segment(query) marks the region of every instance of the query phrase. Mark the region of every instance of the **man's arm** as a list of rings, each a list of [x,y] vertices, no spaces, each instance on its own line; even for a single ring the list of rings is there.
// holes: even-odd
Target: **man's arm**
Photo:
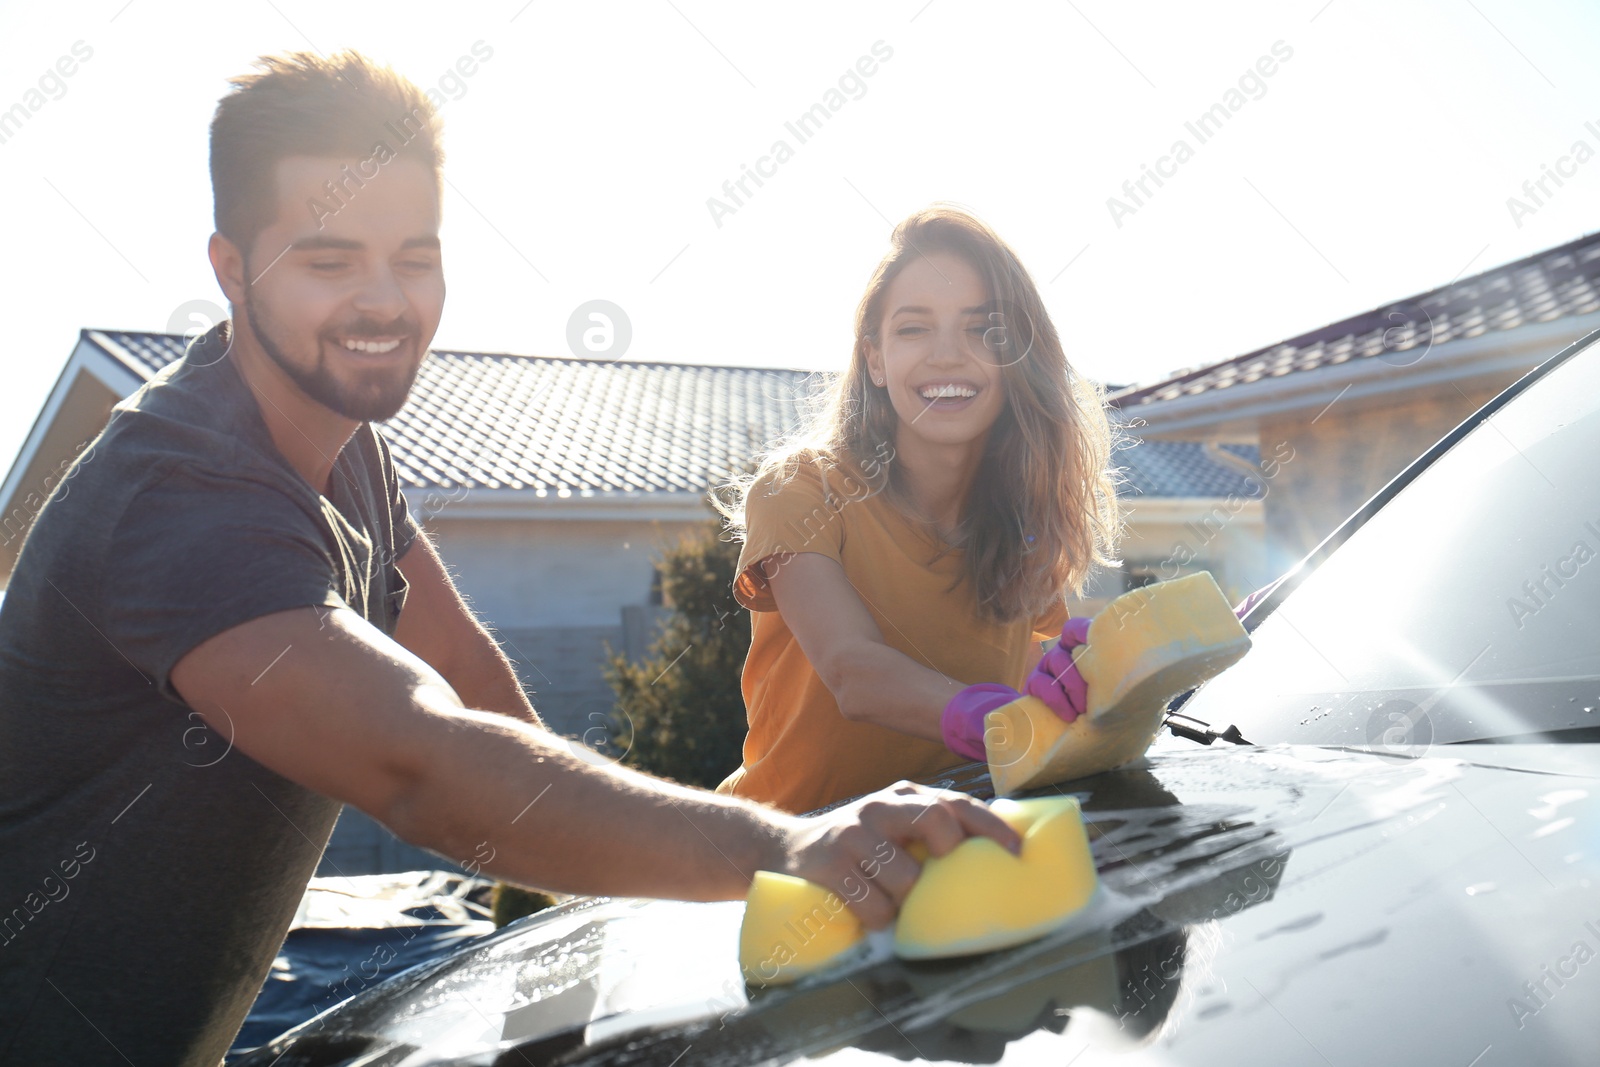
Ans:
[[[396,625],[395,641],[418,656],[445,678],[462,701],[470,707],[501,713],[540,726],[544,725],[521,687],[512,664],[461,597],[424,529],[419,532],[397,564],[409,587],[406,602]]]
[[[466,708],[438,672],[347,608],[320,618],[317,608],[303,608],[266,615],[218,634],[185,654],[172,671],[173,686],[214,728],[231,732],[238,750],[289,779],[362,809],[407,840],[455,859],[489,856],[482,869],[508,880],[565,892],[707,900],[740,898],[759,868],[794,874],[838,891],[871,928],[888,924],[920,868],[905,846],[917,840],[941,856],[967,836],[981,833],[1015,849],[1018,837],[986,807],[963,796],[902,785],[819,819],[797,818],[741,800],[670,784],[623,768],[589,765],[544,729],[498,714]]]

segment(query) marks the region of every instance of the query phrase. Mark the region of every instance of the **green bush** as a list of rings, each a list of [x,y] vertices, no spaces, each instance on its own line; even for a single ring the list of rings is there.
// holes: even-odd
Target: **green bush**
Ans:
[[[612,743],[625,764],[686,784],[713,788],[740,764],[747,723],[740,682],[750,638],[749,616],[731,595],[740,544],[723,538],[721,520],[713,520],[666,551],[660,561],[663,598],[672,611],[644,662],[633,664],[622,654],[612,653],[604,674],[616,694]]]
[[[491,898],[492,918],[496,929],[516,920],[554,906],[556,902],[552,895],[537,890],[497,881],[493,888]]]

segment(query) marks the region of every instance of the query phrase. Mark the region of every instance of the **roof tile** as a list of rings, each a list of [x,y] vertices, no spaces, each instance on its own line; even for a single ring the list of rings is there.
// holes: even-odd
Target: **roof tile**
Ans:
[[[793,429],[802,413],[802,401],[819,384],[820,376],[804,370],[585,360],[435,350],[422,365],[406,407],[381,426],[393,454],[400,482],[407,488],[532,488],[557,497],[603,493],[701,493],[744,465],[750,456]],[[1252,480],[1238,468],[1212,460],[1197,443],[1148,441],[1118,452],[1116,462],[1125,469],[1124,496],[1171,497],[1252,496]],[[184,336],[99,330],[118,350],[110,352],[147,378],[184,353]],[[1253,446],[1223,446],[1253,466],[1257,459]]]
[[[1165,380],[1122,388],[1109,397],[1110,404],[1125,409],[1293,373],[1395,351],[1405,351],[1421,345],[1479,336],[1490,330],[1510,330],[1531,322],[1544,322],[1600,311],[1600,232],[1528,258],[1332,324],[1267,348],[1170,376]]]

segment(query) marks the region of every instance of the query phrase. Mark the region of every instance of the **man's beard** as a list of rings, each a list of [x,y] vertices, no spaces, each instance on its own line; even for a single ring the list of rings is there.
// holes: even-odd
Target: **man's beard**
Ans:
[[[420,363],[405,367],[386,367],[369,370],[353,384],[341,382],[327,365],[320,335],[315,339],[316,351],[314,364],[309,367],[294,363],[286,356],[283,345],[274,337],[275,325],[264,305],[254,299],[252,286],[247,283],[245,289],[245,306],[254,335],[267,355],[307,396],[343,417],[364,422],[380,422],[391,418],[405,403],[420,367]],[[418,330],[401,319],[386,326],[367,319],[351,324],[346,336],[404,336],[415,342]]]

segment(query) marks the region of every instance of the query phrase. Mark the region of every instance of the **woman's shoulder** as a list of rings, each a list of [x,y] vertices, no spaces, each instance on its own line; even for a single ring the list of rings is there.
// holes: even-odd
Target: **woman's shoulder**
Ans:
[[[881,488],[868,472],[852,458],[832,450],[814,446],[795,449],[768,462],[751,483],[749,496],[802,495],[836,507],[852,500],[859,500]]]

